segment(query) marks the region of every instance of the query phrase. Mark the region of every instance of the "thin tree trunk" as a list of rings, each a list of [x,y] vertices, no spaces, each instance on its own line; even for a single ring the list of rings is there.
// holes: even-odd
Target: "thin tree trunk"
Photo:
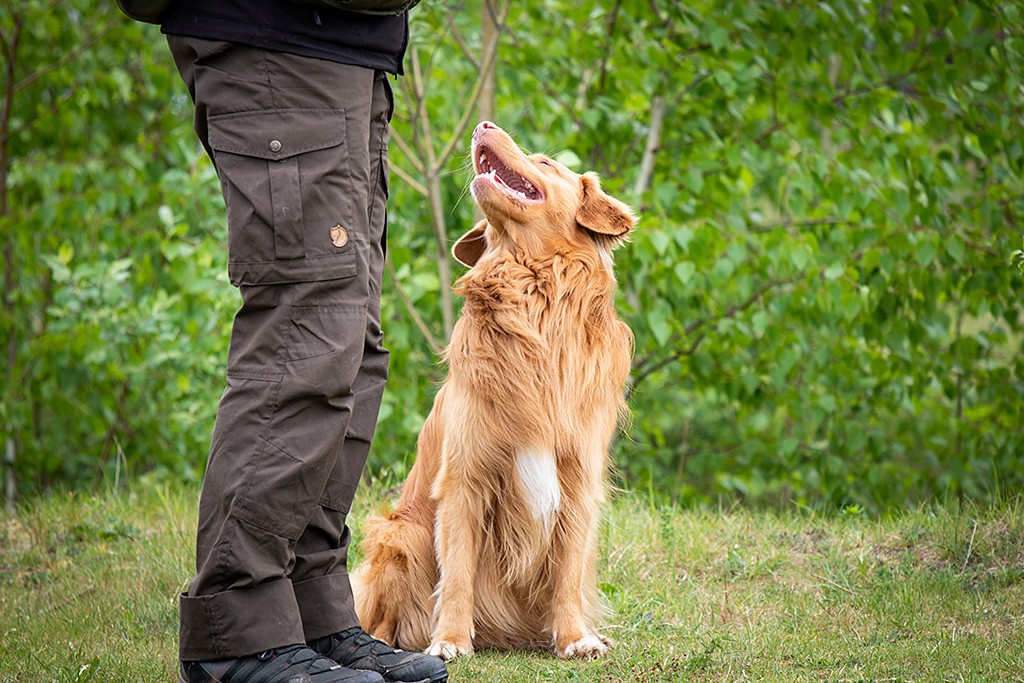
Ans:
[[[454,324],[454,306],[450,288],[452,271],[449,251],[443,198],[440,179],[440,171],[432,168],[427,177],[427,183],[430,212],[438,251],[438,273],[440,281],[441,311],[446,343],[450,340]]]
[[[409,142],[402,140],[394,131],[392,134],[397,146],[402,149],[417,172],[422,174],[423,183],[413,182],[412,187],[427,198],[432,226],[436,243],[440,284],[439,294],[445,342],[449,341],[454,324],[454,304],[451,289],[452,266],[449,252],[451,241],[448,234],[442,182],[444,169],[452,155],[466,146],[464,135],[474,114],[492,119],[494,108],[494,75],[497,49],[511,3],[498,0],[485,0],[482,22],[482,58],[477,66],[478,73],[472,92],[466,99],[465,106],[446,143],[437,151],[426,103],[427,82],[424,76],[417,50],[412,48],[409,53],[410,72],[404,82],[415,105],[413,112],[413,139]],[[399,170],[398,175],[414,180],[410,174]]]
[[[658,94],[652,98],[651,111],[651,119],[645,149],[642,157],[639,174],[634,189],[635,202],[639,205],[643,195],[650,186],[657,154],[660,148],[663,129],[664,125],[665,99],[663,95]]]
[[[445,341],[450,339],[454,321],[454,307],[450,290],[451,274],[451,265],[448,250],[448,239],[440,177],[443,161],[439,162],[435,152],[431,125],[426,106],[426,82],[422,74],[418,53],[412,50],[410,57],[412,68],[413,89],[417,95],[419,132],[422,138],[422,148],[426,157],[422,164],[425,170],[425,177],[429,209],[437,247],[438,271],[440,282],[439,292]]]
[[[8,512],[13,512],[15,508],[17,496],[17,484],[14,466],[16,461],[16,452],[13,433],[8,436],[6,444],[6,455],[5,459],[6,479],[5,493],[6,495],[6,508]]]
[[[495,0],[484,0],[482,11],[481,26],[481,42],[482,52],[480,61],[483,71],[481,75],[483,82],[478,104],[479,119],[494,121],[496,114],[495,108],[496,94],[496,57],[488,59],[488,55],[495,55],[500,35],[500,28],[498,22],[498,8]]]
[[[9,150],[10,125],[16,81],[15,76],[17,49],[24,22],[23,17],[17,17],[9,33],[3,36],[3,50],[5,83],[3,108],[0,112],[0,217],[9,215],[8,178],[10,169]],[[3,301],[4,311],[10,327],[6,351],[6,367],[9,383],[7,399],[13,399],[13,393],[16,389],[14,382],[17,360],[17,336],[14,321],[15,312],[14,294],[17,283],[15,279],[13,234],[9,233],[5,237],[3,250],[4,266],[4,280]],[[7,426],[7,438],[5,447],[6,507],[10,510],[15,506],[17,489],[15,476],[16,448],[13,420]]]
[[[500,33],[500,28],[498,24],[498,8],[495,0],[484,0],[482,8],[481,25],[481,45],[482,51],[480,63],[483,70],[481,74],[482,84],[478,104],[478,120],[483,121],[496,121],[496,79],[497,61],[496,54]],[[478,205],[474,210],[475,222],[484,217]],[[490,60],[487,55],[495,55]]]

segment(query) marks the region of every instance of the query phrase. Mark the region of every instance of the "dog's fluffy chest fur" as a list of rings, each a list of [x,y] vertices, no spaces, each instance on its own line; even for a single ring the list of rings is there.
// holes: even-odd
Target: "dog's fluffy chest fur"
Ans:
[[[451,379],[499,393],[504,406],[533,396],[539,403],[534,404],[538,413],[577,408],[593,400],[592,390],[615,392],[624,380],[628,367],[631,339],[628,329],[616,318],[613,302],[614,280],[600,260],[557,256],[542,261],[524,262],[508,257],[472,272],[460,280],[455,291],[466,297],[461,320],[457,323],[447,355]],[[562,420],[573,416],[559,415]]]

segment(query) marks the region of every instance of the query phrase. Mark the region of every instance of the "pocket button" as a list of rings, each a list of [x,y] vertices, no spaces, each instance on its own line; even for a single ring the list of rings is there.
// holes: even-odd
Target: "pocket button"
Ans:
[[[274,140],[270,141],[269,146],[270,151],[276,153],[281,151],[282,147],[282,143],[278,140],[274,139]]]

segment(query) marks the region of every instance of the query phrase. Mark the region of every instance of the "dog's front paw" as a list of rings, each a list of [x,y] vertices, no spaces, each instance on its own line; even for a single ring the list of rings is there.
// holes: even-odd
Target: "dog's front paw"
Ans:
[[[591,660],[596,659],[606,654],[613,644],[611,640],[600,634],[596,633],[591,633],[580,638],[557,650],[558,657],[569,659],[580,659]]]
[[[473,651],[470,642],[461,643],[446,639],[440,639],[433,642],[426,650],[426,654],[440,658],[445,661],[450,661],[458,657],[465,657],[471,655]]]

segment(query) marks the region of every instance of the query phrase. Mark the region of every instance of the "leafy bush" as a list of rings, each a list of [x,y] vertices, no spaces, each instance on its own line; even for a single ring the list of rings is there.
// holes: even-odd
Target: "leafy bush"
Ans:
[[[61,3],[25,2],[0,10],[6,45],[16,45],[15,53],[6,50],[10,117],[3,121],[6,149],[3,230],[6,245],[3,331],[7,349],[0,419],[4,435],[16,445],[18,475],[26,490],[56,483],[75,485],[157,468],[192,478],[207,449],[234,299],[223,275],[225,230],[213,167],[199,154],[188,121],[191,108],[171,61],[155,35],[122,17],[113,3]]]
[[[1020,241],[1024,196],[1022,10],[1014,4],[916,2],[893,5],[842,0],[826,4],[713,2],[489,3],[501,26],[494,118],[530,150],[550,152],[578,170],[597,169],[610,192],[634,204],[644,216],[634,241],[618,253],[620,309],[637,334],[636,358],[629,388],[634,421],[614,452],[623,483],[684,502],[728,497],[753,502],[896,507],[940,495],[985,500],[1024,483],[1024,344],[1021,273],[1006,261]],[[16,447],[22,489],[151,471],[191,477],[201,472],[222,374],[234,294],[225,281],[223,210],[214,174],[192,138],[189,103],[156,29],[122,20],[107,3],[79,2],[50,7],[35,0],[0,10],[9,68],[5,209],[1,219],[6,242],[3,329],[9,344],[0,425]],[[488,57],[479,3],[432,3],[417,9],[393,127],[389,265],[384,305],[393,365],[371,466],[400,477],[411,462],[416,434],[444,372],[435,359],[451,323],[447,247],[473,221],[464,151]]]

